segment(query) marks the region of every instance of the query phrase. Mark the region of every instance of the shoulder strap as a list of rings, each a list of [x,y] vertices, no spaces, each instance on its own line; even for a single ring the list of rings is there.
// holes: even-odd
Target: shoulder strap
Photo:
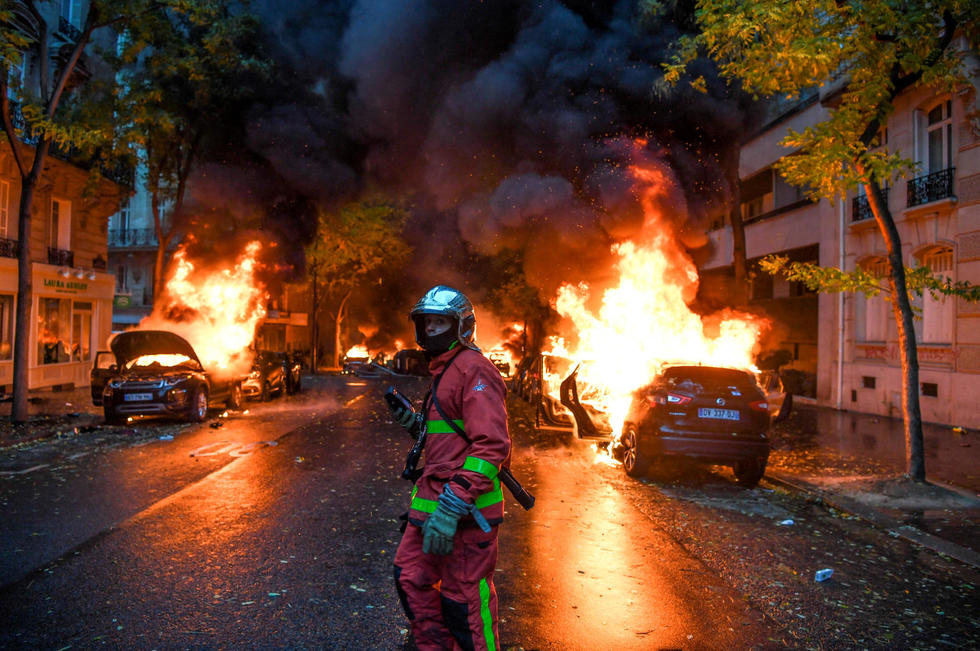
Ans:
[[[454,355],[440,374],[434,381],[430,394],[431,400],[433,405],[441,417],[455,433],[462,437],[468,444],[472,443],[471,439],[467,436],[463,429],[458,426],[453,420],[448,417],[437,400],[436,393],[439,381],[448,369],[465,347],[461,346],[461,350]]]

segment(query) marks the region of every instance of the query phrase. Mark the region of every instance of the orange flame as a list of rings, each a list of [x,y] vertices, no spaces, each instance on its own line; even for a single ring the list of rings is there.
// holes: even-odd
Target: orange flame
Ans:
[[[170,276],[153,313],[139,323],[139,329],[158,329],[171,331],[183,337],[191,344],[205,369],[214,372],[237,375],[248,373],[252,357],[249,347],[253,342],[257,326],[266,313],[267,292],[255,276],[258,264],[257,258],[262,246],[258,240],[248,244],[233,266],[216,270],[200,270],[187,256],[186,249],[182,247],[176,251]]]
[[[368,349],[362,345],[354,345],[347,351],[346,356],[350,358],[366,358],[370,356]]]
[[[612,246],[619,283],[603,292],[597,310],[589,309],[593,290],[586,284],[561,286],[554,302],[555,309],[573,324],[574,347],[562,338],[552,338],[552,353],[581,363],[577,379],[581,402],[591,404],[608,415],[614,436],[618,436],[635,390],[647,384],[656,374],[663,363],[676,361],[753,369],[753,352],[768,322],[756,316],[731,312],[708,319],[692,312],[687,303],[697,293],[698,277],[695,265],[675,239],[669,226],[663,223],[656,204],[666,191],[663,186],[668,183],[662,170],[634,169],[633,173],[640,187],[645,213],[644,237],[638,242],[628,241]],[[560,369],[553,377],[544,377],[546,389],[553,397],[558,395],[558,384],[572,369]]]

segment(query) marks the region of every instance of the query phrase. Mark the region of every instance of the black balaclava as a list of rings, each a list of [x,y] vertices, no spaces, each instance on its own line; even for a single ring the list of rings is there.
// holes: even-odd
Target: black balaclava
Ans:
[[[449,328],[444,332],[438,335],[430,336],[425,332],[424,319],[425,315],[418,315],[414,318],[416,331],[416,340],[426,354],[427,358],[431,358],[439,355],[449,350],[453,343],[458,340],[458,320],[453,318]]]

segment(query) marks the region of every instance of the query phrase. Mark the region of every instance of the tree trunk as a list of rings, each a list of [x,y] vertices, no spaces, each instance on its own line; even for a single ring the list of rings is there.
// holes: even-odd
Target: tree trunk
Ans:
[[[740,147],[736,147],[732,155],[725,158],[730,162],[726,166],[726,177],[732,193],[732,205],[729,216],[732,232],[733,283],[732,303],[738,308],[748,303],[748,288],[745,231],[741,213],[739,168],[740,154]]]
[[[890,270],[889,285],[892,295],[891,303],[897,327],[901,356],[902,380],[902,406],[906,451],[906,470],[909,477],[917,481],[924,481],[926,477],[925,469],[922,426],[919,396],[918,361],[912,308],[907,289],[900,236],[877,180],[864,184],[869,203],[886,245]],[[859,165],[858,171],[865,175],[865,170]]]
[[[15,316],[15,331],[13,357],[13,388],[11,420],[14,424],[28,421],[29,366],[29,350],[31,326],[31,315],[33,299],[32,270],[30,251],[31,212],[37,177],[33,172],[22,179],[18,219],[18,292]],[[34,155],[41,157],[41,148]]]
[[[311,318],[311,331],[310,335],[311,341],[311,373],[316,376],[318,361],[318,354],[317,350],[318,344],[318,304],[317,271],[314,264],[311,269],[312,295]]]
[[[736,307],[744,306],[748,301],[748,288],[745,232],[740,210],[738,204],[730,213],[732,233],[732,244],[734,285],[733,290],[732,301]]]
[[[341,340],[341,332],[346,304],[351,294],[352,290],[348,290],[342,299],[338,308],[335,318],[335,331],[334,354],[334,366],[339,368],[342,345]]]

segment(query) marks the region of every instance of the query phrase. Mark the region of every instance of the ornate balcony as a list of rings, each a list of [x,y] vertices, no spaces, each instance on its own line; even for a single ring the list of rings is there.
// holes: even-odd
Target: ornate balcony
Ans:
[[[0,238],[0,257],[17,258],[19,253],[19,242],[16,240],[5,238]]]
[[[157,247],[157,240],[155,230],[151,228],[142,228],[138,229],[110,229],[108,232],[108,244],[110,248],[145,247]]]
[[[952,197],[953,193],[953,183],[955,168],[951,167],[943,170],[910,180],[907,185],[907,207],[912,207]]]
[[[852,223],[862,221],[869,219],[874,219],[867,196],[861,196],[855,196],[852,200]],[[888,199],[889,188],[882,188],[883,198],[887,206]]]
[[[66,266],[70,267],[74,266],[74,251],[66,250],[50,247],[48,249],[48,263],[53,265]]]
[[[73,43],[78,41],[82,34],[81,30],[70,23],[68,19],[63,16],[59,16],[59,31],[66,36]]]

